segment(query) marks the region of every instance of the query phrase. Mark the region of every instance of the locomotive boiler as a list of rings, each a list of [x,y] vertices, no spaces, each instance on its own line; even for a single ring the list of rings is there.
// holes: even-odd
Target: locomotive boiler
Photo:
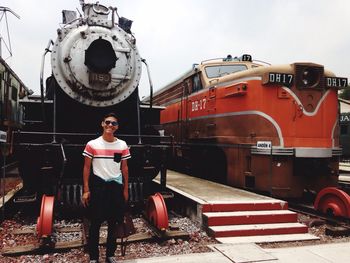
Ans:
[[[64,10],[62,25],[57,31],[57,38],[55,42],[50,40],[43,56],[43,68],[46,54],[51,52],[51,61],[52,75],[46,79],[46,89],[41,71],[41,96],[33,96],[21,102],[26,110],[26,123],[24,131],[16,134],[15,143],[20,165],[19,169],[24,182],[24,192],[16,198],[15,202],[26,202],[33,201],[43,195],[39,228],[51,225],[50,215],[55,196],[60,203],[76,206],[80,205],[83,160],[82,152],[87,141],[98,136],[101,132],[101,121],[103,116],[111,111],[117,114],[119,126],[118,136],[128,143],[132,157],[129,162],[129,182],[130,202],[142,202],[150,191],[149,186],[151,181],[160,171],[164,171],[164,162],[168,149],[159,144],[158,132],[153,128],[153,124],[159,124],[159,107],[150,108],[140,104],[138,92],[142,60],[136,46],[136,40],[131,31],[132,21],[118,16],[117,8],[104,6],[99,4],[86,4],[81,0],[83,14],[79,17],[72,11]]]
[[[167,107],[161,114],[161,121],[165,134],[174,136],[176,144],[176,156],[172,165],[178,169],[186,170],[195,175],[230,185],[261,192],[265,192],[277,197],[286,198],[301,198],[305,192],[318,194],[315,204],[316,208],[325,212],[330,211],[337,215],[350,216],[350,197],[337,188],[339,159],[341,152],[339,144],[338,100],[337,93],[339,89],[347,86],[347,79],[337,77],[321,65],[313,63],[296,63],[285,65],[272,65],[254,62],[249,54],[234,58],[230,55],[225,58],[208,60],[198,64],[194,64],[193,68],[168,85],[156,92],[154,96],[154,104]]]

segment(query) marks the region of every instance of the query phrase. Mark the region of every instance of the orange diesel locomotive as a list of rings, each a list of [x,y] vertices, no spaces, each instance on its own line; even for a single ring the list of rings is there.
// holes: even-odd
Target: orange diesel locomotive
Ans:
[[[178,146],[174,163],[179,169],[189,169],[193,174],[212,180],[243,188],[267,192],[274,196],[286,198],[301,198],[304,192],[320,193],[316,199],[316,208],[339,215],[349,216],[350,199],[347,194],[336,188],[338,181],[338,166],[341,150],[339,146],[338,99],[337,95],[338,89],[347,86],[348,79],[337,77],[321,65],[310,63],[297,63],[276,66],[253,61],[250,55],[244,55],[238,58],[229,55],[227,58],[204,61],[199,64],[194,64],[192,69],[167,86],[155,93],[152,99],[152,104],[165,106],[165,110],[161,113],[161,123],[166,135],[173,135]]]

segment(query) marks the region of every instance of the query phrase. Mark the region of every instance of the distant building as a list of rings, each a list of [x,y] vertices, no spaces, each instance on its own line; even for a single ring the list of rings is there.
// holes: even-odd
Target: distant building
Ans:
[[[341,113],[350,113],[350,100],[340,99],[339,98],[340,104],[340,109]]]
[[[340,103],[340,109],[341,113],[340,118],[340,142],[342,149],[343,147],[342,153],[343,151],[343,159],[349,159],[350,157],[350,100],[339,99]]]

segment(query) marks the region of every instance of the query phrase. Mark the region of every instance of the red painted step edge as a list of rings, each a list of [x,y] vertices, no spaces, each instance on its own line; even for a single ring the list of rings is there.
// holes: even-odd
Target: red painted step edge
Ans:
[[[214,231],[210,228],[209,229],[209,235],[215,237],[215,238],[220,237],[225,237],[246,236],[266,235],[287,234],[292,234],[305,233],[309,232],[307,226],[297,226],[293,227],[284,227],[272,229],[254,229],[236,230],[218,231],[220,232]]]
[[[210,226],[234,225],[251,224],[261,224],[274,223],[278,223],[297,222],[297,215],[296,213],[294,214],[279,214],[273,215],[275,214],[265,215],[254,215],[246,216],[248,215],[236,216],[229,216],[231,217],[226,216],[208,217],[204,215],[204,221],[205,225]]]
[[[218,212],[239,211],[246,211],[267,210],[284,210],[288,209],[288,203],[286,202],[280,201],[282,202],[271,202],[253,203],[255,202],[247,203],[219,203],[215,204],[211,203],[205,204],[202,205],[202,212]]]

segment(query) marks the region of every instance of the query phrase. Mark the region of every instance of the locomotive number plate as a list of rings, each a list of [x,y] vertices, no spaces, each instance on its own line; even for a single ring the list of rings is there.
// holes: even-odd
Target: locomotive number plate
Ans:
[[[89,72],[89,84],[101,84],[108,85],[111,81],[111,74],[107,74],[99,73]]]
[[[338,88],[347,87],[348,85],[348,80],[347,78],[331,77],[326,77],[326,86],[329,87],[340,87]]]
[[[292,85],[294,76],[293,74],[278,73],[274,73],[270,72],[268,75],[268,78],[267,83],[275,84],[279,84],[284,85],[288,87]]]
[[[270,141],[258,141],[256,145],[257,149],[271,149],[272,147],[272,142]]]

